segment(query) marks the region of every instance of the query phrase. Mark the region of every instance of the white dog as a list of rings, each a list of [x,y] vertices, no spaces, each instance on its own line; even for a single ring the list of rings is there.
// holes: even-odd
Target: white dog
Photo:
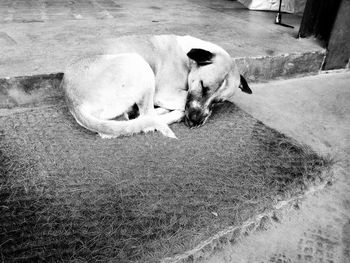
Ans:
[[[103,54],[80,59],[68,67],[64,75],[62,85],[69,110],[80,125],[105,137],[109,138],[141,132],[157,130],[166,136],[177,138],[167,125],[185,119],[185,124],[190,127],[198,127],[204,124],[211,112],[212,107],[216,102],[231,100],[238,87],[244,92],[251,93],[246,81],[239,73],[235,63],[227,52],[217,45],[189,36],[160,35],[158,36],[131,36],[114,39],[103,45]],[[125,116],[125,120],[114,120],[119,116]]]

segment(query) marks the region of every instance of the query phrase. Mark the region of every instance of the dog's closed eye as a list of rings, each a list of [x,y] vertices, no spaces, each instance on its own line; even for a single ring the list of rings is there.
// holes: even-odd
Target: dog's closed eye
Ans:
[[[202,97],[206,97],[208,95],[210,88],[206,86],[204,86],[203,81],[200,81],[202,89]]]

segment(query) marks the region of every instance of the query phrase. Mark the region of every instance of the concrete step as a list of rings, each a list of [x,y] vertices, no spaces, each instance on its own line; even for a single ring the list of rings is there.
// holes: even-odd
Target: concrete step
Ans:
[[[234,58],[242,74],[247,78],[248,82],[264,82],[275,79],[282,78],[290,78],[305,75],[316,74],[320,71],[325,55],[325,51],[317,51],[301,53],[287,54],[272,56],[250,57]],[[54,99],[62,96],[59,86],[63,76],[63,72],[53,73],[36,75],[5,78],[0,79],[0,108],[10,108],[32,104],[39,105],[37,104],[50,103]]]
[[[282,54],[273,56],[247,57],[239,58],[234,58],[242,74],[246,77],[248,81],[255,82],[263,82],[275,79],[284,78],[291,78],[303,75],[317,74],[321,69],[326,53],[325,49],[320,51],[313,51],[301,53]]]

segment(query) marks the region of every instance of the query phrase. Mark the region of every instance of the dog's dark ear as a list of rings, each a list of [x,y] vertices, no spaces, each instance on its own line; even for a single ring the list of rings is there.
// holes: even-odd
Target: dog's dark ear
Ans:
[[[211,64],[214,56],[214,54],[206,50],[202,49],[192,48],[187,54],[188,57],[193,60],[200,66]]]
[[[242,91],[243,92],[250,94],[252,94],[252,90],[250,89],[246,80],[241,74],[240,77],[240,83],[239,87]]]

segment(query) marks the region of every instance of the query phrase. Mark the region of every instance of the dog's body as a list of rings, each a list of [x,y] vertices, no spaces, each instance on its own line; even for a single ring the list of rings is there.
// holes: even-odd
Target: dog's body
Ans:
[[[62,84],[69,109],[79,124],[87,129],[97,132],[103,137],[116,137],[144,131],[158,130],[168,137],[176,137],[167,125],[179,121],[185,117],[185,123],[191,127],[202,126],[210,114],[212,105],[216,102],[226,100],[230,101],[235,91],[239,86],[244,92],[252,93],[228,53],[217,45],[188,36],[161,35],[159,36],[131,36],[114,39],[103,45],[103,55],[80,59],[67,68]],[[113,119],[121,115],[127,116],[134,112],[136,104],[140,115],[135,119],[118,121]]]

